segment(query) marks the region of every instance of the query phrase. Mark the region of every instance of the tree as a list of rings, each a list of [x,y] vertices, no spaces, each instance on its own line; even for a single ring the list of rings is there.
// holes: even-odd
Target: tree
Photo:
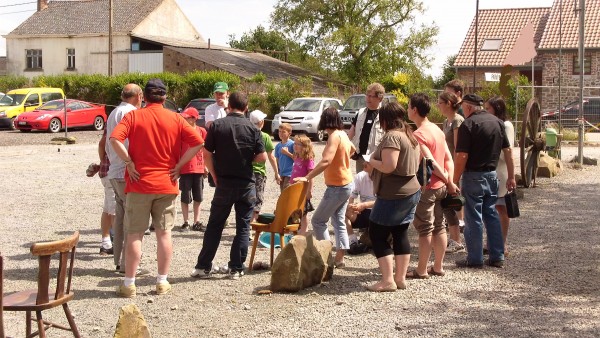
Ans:
[[[288,52],[287,62],[320,73],[325,73],[325,71],[321,66],[317,59],[312,56],[298,43],[285,37],[285,35],[277,31],[264,29],[260,24],[256,29],[245,32],[238,41],[235,35],[229,35],[229,41],[228,43],[231,47],[249,51],[272,51],[277,53],[264,53],[284,61],[282,52]]]
[[[456,78],[456,71],[454,67],[454,63],[456,59],[457,55],[455,54],[449,56],[444,63],[442,73],[440,77],[436,79],[435,84],[435,88],[442,89],[446,83]]]
[[[437,31],[435,26],[422,25],[418,28],[414,23],[414,16],[424,11],[423,4],[417,0],[279,0],[271,17],[272,29],[283,32],[288,38],[297,41],[322,63],[325,68],[339,71],[345,79],[357,84],[364,84],[412,67],[416,65],[420,68],[425,67],[429,64],[429,59],[425,53],[426,49],[433,44]]]

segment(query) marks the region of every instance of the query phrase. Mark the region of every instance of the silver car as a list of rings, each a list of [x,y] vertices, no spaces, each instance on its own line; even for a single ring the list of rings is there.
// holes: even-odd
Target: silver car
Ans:
[[[292,134],[305,134],[315,141],[324,141],[327,136],[325,132],[317,129],[322,112],[329,107],[334,107],[340,111],[342,105],[340,99],[317,97],[319,98],[305,97],[293,99],[285,106],[280,113],[275,115],[272,124],[272,133],[276,140],[279,140],[278,130],[281,123],[289,123],[292,127]]]

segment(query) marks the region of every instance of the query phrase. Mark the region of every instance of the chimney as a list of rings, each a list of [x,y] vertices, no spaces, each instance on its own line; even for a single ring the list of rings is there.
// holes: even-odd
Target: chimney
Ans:
[[[212,48],[211,47],[211,41],[209,37],[208,42],[208,49]]]
[[[37,11],[40,11],[48,8],[48,0],[38,0],[37,3]]]

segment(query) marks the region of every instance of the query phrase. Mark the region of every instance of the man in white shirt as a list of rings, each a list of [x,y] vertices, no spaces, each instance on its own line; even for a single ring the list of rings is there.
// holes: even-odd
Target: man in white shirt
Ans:
[[[124,220],[125,190],[125,164],[115,152],[110,142],[106,142],[105,149],[109,159],[110,164],[107,176],[115,192],[116,208],[115,219],[113,227],[114,237],[113,248],[115,269],[124,274],[125,268],[125,253],[123,249],[124,241],[124,230],[123,226]],[[123,89],[121,95],[122,102],[113,110],[107,119],[106,126],[106,135],[110,136],[114,129],[127,113],[139,108],[143,99],[143,93],[141,88],[135,84],[126,84]]]
[[[228,105],[229,89],[227,83],[223,82],[218,82],[214,84],[213,95],[216,101],[216,102],[206,107],[205,112],[205,121],[206,129],[210,128],[210,126],[214,120],[227,116],[227,111],[226,109]]]
[[[363,230],[368,229],[369,223],[369,217],[376,199],[373,192],[373,182],[370,177],[373,168],[368,162],[364,162],[363,170],[354,176],[354,187],[349,202],[346,213],[346,226],[350,241],[350,248],[348,251],[349,254],[358,254],[367,252],[369,248],[365,243],[361,243],[354,232],[354,227]],[[361,200],[357,201],[358,197]]]

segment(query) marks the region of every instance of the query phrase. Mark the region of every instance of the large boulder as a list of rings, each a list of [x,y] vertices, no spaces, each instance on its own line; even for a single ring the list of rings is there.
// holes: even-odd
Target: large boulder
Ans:
[[[562,170],[562,162],[558,159],[551,157],[544,152],[540,152],[540,159],[539,157],[537,176],[540,177],[546,177],[550,178],[555,176],[559,174]]]
[[[314,286],[330,279],[333,274],[333,268],[332,243],[327,240],[318,241],[309,233],[307,236],[297,235],[293,237],[277,256],[273,264],[271,271],[271,281],[270,290],[274,292],[281,291],[292,292],[296,292],[308,287]]]
[[[134,303],[121,307],[119,317],[114,335],[114,338],[128,338],[133,337],[146,338],[150,338],[151,336],[148,326],[139,308]]]

